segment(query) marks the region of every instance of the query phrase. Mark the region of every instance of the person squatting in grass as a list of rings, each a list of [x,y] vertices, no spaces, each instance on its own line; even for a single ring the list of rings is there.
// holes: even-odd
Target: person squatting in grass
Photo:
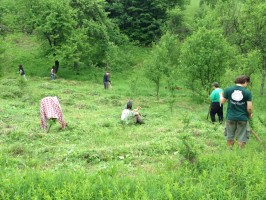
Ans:
[[[19,74],[26,80],[27,80],[24,69],[23,68],[21,64],[20,63],[19,67],[18,71],[19,69]]]
[[[143,119],[142,121],[141,114],[140,115],[139,111],[141,108],[140,106],[136,107],[138,108],[133,110],[132,109],[133,104],[132,101],[128,101],[127,105],[126,103],[126,107],[122,112],[121,117],[121,121],[127,123],[125,124],[130,124],[128,123],[132,122],[136,124],[144,124]]]
[[[215,83],[212,83],[213,89],[214,89],[210,95],[211,103],[210,111],[210,115],[212,123],[213,123],[216,121],[215,118],[216,113],[218,115],[219,123],[222,124],[223,120],[223,106],[220,102],[220,93],[224,92],[223,91],[220,87],[219,89],[219,84],[217,82],[213,82]]]
[[[106,72],[104,75],[103,80],[104,85],[104,89],[108,89],[109,88],[109,84],[111,88],[110,74],[110,72]]]
[[[227,145],[229,148],[233,148],[235,138],[237,135],[238,144],[240,148],[243,148],[249,139],[250,129],[248,119],[253,117],[252,110],[252,95],[250,91],[246,89],[247,86],[250,82],[250,78],[245,75],[241,75],[235,79],[235,86],[229,87],[224,90],[224,93],[221,93],[221,102],[223,105],[227,100],[228,104],[226,119],[226,123],[225,134],[227,141]]]

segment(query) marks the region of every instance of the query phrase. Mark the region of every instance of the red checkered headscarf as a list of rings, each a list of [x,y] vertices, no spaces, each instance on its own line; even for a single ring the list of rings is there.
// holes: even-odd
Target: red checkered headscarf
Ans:
[[[59,101],[57,97],[46,97],[42,99],[41,98],[40,105],[41,123],[41,128],[46,129],[47,129],[47,121],[52,118],[53,118],[57,119],[59,123],[60,123],[62,128],[66,128],[66,124],[64,120],[63,115]]]

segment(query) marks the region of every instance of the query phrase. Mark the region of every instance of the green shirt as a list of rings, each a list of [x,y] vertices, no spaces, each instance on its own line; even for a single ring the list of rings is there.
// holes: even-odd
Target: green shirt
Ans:
[[[242,121],[246,121],[249,119],[249,115],[247,109],[247,101],[252,101],[252,95],[250,91],[245,88],[241,86],[237,86],[237,85],[225,89],[224,94],[224,99],[225,97],[228,101],[227,115],[226,118],[228,120]]]
[[[220,93],[224,91],[220,88],[217,88],[213,90],[210,96],[212,102],[220,102]]]

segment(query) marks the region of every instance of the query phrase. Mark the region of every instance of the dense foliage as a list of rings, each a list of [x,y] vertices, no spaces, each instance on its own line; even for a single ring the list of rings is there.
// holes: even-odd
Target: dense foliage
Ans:
[[[163,27],[168,17],[167,13],[169,9],[172,9],[178,6],[182,8],[186,5],[184,0],[171,0],[173,1],[165,0],[128,0],[124,1],[118,0],[108,0],[107,10],[110,16],[120,28],[122,32],[129,36],[132,40],[141,44],[146,45],[158,40],[161,36],[163,32]]]
[[[230,46],[222,35],[219,30],[207,30],[204,28],[200,29],[187,39],[183,46],[182,51],[182,56],[181,60],[183,67],[184,73],[189,74],[186,81],[188,86],[195,91],[201,93],[202,89],[203,90],[209,91],[210,87],[210,83],[217,81],[219,82],[221,81],[220,77],[222,77],[226,70],[229,66],[230,60],[234,54],[234,49],[230,49]]]

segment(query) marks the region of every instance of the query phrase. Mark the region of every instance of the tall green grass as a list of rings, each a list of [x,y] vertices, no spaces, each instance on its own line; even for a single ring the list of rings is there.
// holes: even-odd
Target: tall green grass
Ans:
[[[24,81],[17,73],[17,67],[5,68],[4,76],[0,80],[0,199],[266,199],[265,182],[266,176],[265,143],[259,143],[252,134],[245,150],[241,150],[236,147],[232,150],[226,150],[226,142],[223,135],[224,125],[213,124],[205,118],[208,111],[208,103],[197,103],[195,97],[182,83],[182,79],[176,84],[183,89],[175,91],[175,101],[169,101],[170,94],[163,81],[159,101],[156,97],[154,85],[145,78],[141,64],[132,67],[131,71],[111,72],[112,88],[108,90],[103,89],[102,78],[104,70],[93,68],[83,70],[81,76],[70,72],[69,68],[63,68],[55,81],[51,81],[46,73],[45,62],[40,61],[40,65],[34,65],[30,62],[25,62],[33,74],[28,73],[28,81]],[[46,96],[58,96],[68,126],[65,130],[61,129],[58,123],[53,125],[48,133],[40,128],[40,106],[39,101]],[[254,111],[253,128],[261,138],[265,142],[265,96],[258,96],[258,82],[255,81],[252,90],[254,97]],[[120,121],[120,115],[128,99],[133,99],[133,107],[140,105],[145,124],[140,126],[132,125],[123,125]],[[6,62],[17,63],[21,60],[17,60],[10,55],[15,51],[9,48]],[[19,54],[18,58],[23,58],[23,53]],[[32,59],[36,52],[33,48]],[[31,54],[25,53],[30,58]]]
[[[131,92],[130,79],[113,74],[113,86],[110,90],[105,91],[101,82],[66,80],[59,77],[56,81],[51,81],[47,78],[31,77],[27,82],[17,76],[1,79],[0,84],[1,93],[0,114],[1,135],[0,160],[1,171],[0,176],[1,199],[264,199],[266,195],[264,191],[265,183],[265,147],[254,139],[253,135],[245,150],[240,151],[237,147],[232,151],[226,149],[222,125],[213,125],[205,119],[208,105],[193,103],[190,97],[190,92],[184,88],[178,91],[172,113],[167,102],[167,91],[162,91],[162,95],[158,102],[152,88],[152,84],[143,78],[137,84],[137,91],[134,96]],[[39,101],[43,96],[58,95],[68,126],[65,130],[61,130],[59,124],[53,125],[48,133],[40,129]],[[123,126],[120,122],[120,115],[126,101],[133,96],[134,107],[141,104],[146,124],[139,126]],[[254,103],[256,115],[265,116],[262,107],[265,97],[256,97]],[[255,117],[255,127],[261,138],[265,141],[265,126]]]

